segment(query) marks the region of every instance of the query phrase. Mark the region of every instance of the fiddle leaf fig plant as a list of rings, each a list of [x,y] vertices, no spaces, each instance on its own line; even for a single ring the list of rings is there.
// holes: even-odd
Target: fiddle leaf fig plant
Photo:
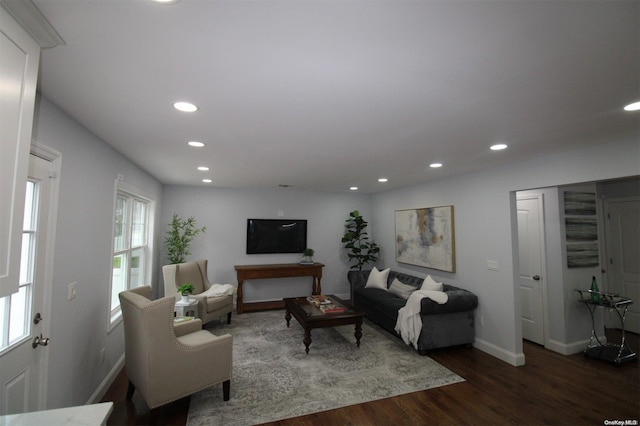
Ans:
[[[345,232],[341,240],[347,250],[347,255],[350,261],[357,262],[349,269],[357,269],[361,271],[363,266],[369,263],[373,263],[377,262],[380,249],[378,245],[374,242],[370,241],[366,229],[368,222],[360,214],[357,209],[349,213],[350,218],[345,221]]]
[[[197,228],[195,217],[190,217],[184,220],[175,213],[172,218],[172,222],[169,224],[170,228],[167,232],[165,239],[165,243],[167,247],[168,259],[171,264],[176,264],[185,262],[187,256],[191,254],[189,250],[191,241],[199,234],[206,232],[206,227]]]

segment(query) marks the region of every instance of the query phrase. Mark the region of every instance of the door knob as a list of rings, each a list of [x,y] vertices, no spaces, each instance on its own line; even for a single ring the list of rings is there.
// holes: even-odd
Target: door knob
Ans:
[[[41,346],[46,346],[48,345],[50,340],[49,338],[44,338],[41,333],[40,336],[36,336],[33,341],[32,343],[32,347],[35,348],[40,345]]]
[[[539,281],[540,280],[540,276],[536,274],[535,276],[534,274],[533,278],[532,276],[533,280]]]

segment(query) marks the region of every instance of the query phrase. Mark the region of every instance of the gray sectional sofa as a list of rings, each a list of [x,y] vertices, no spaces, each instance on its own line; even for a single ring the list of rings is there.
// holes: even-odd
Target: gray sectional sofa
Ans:
[[[424,354],[429,350],[439,348],[460,345],[467,345],[473,343],[475,337],[474,320],[474,312],[478,303],[477,296],[466,290],[444,283],[443,290],[448,296],[448,301],[444,304],[439,304],[427,298],[421,300],[421,310],[422,328],[418,342],[417,352]],[[365,313],[368,318],[390,332],[396,335],[395,328],[399,309],[405,306],[406,300],[384,290],[375,288],[365,288],[370,271],[348,271],[348,279],[351,289],[351,300],[353,305]],[[419,288],[425,279],[391,270],[387,280],[387,289],[396,278],[401,282]]]

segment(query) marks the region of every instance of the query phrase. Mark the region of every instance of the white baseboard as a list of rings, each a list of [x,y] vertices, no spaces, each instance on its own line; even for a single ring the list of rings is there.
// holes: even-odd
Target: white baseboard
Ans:
[[[124,366],[125,360],[125,355],[123,354],[114,365],[110,371],[106,376],[98,387],[91,396],[87,402],[86,405],[99,403],[104,396]]]
[[[495,345],[485,341],[481,339],[476,338],[472,346],[495,357],[513,366],[519,367],[525,365],[525,357],[524,353],[517,354],[505,350]]]
[[[571,355],[583,352],[586,347],[589,343],[589,339],[584,339],[586,340],[582,340],[568,343],[564,343],[553,340],[549,340],[545,346],[545,348],[564,355]],[[597,336],[603,344],[606,344],[606,336]]]

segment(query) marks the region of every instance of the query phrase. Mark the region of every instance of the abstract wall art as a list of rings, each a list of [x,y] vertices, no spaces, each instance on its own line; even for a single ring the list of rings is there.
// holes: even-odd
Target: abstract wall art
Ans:
[[[396,225],[396,260],[400,262],[449,272],[455,272],[455,246],[454,223],[454,206],[449,206],[434,207],[400,210],[395,211]]]
[[[571,268],[599,266],[598,234],[596,200],[596,193],[566,191],[564,195],[565,219],[566,250],[567,254],[567,267]]]

